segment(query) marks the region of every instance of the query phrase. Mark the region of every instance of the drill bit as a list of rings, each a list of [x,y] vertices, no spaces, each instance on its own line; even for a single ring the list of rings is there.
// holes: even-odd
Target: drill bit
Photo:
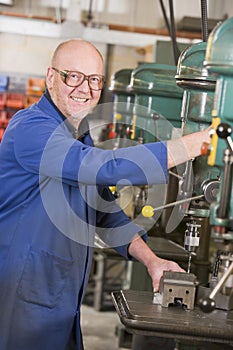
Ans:
[[[192,252],[189,252],[188,262],[187,273],[190,273],[191,267]]]

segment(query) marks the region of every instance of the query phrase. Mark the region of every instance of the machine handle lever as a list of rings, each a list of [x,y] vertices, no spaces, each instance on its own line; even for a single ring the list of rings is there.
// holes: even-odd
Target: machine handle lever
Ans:
[[[220,123],[217,128],[216,132],[219,138],[226,139],[227,144],[229,149],[231,153],[232,155],[233,153],[233,142],[231,138],[231,136],[232,130],[230,125],[226,123]]]
[[[231,264],[227,270],[219,281],[206,299],[200,299],[199,301],[199,305],[202,310],[203,311],[207,313],[211,312],[215,309],[216,305],[216,303],[214,299],[216,295],[222,288],[224,284],[227,280],[230,275],[232,274],[233,270],[233,262],[232,260]]]
[[[155,211],[160,211],[158,210],[166,209],[170,207],[182,204],[190,201],[193,200],[201,199],[205,197],[204,195],[197,195],[197,196],[186,198],[179,200],[175,202],[173,202],[157,207],[153,208],[152,206],[148,205],[144,206],[142,210],[142,215],[145,217],[151,217],[153,216]]]
[[[173,202],[166,204],[162,206],[156,207],[158,208],[153,208],[154,211],[159,211],[157,210],[165,209],[169,207],[174,206],[188,202],[188,201],[200,199],[204,198],[204,195],[199,195],[195,196],[187,198],[182,199],[175,202]]]

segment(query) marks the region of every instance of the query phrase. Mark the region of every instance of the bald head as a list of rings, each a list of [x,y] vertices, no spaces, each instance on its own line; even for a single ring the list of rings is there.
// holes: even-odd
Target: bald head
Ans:
[[[103,58],[101,54],[98,50],[91,42],[81,39],[69,39],[69,40],[61,42],[56,48],[52,57],[52,66],[57,66],[63,58],[63,57],[67,55],[71,55],[75,53],[78,55],[85,51],[86,55],[97,55],[102,62],[103,65]],[[79,59],[78,56],[77,59]]]

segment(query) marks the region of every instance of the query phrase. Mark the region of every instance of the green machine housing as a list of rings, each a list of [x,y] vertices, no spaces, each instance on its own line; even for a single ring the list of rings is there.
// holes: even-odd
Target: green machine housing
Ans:
[[[175,66],[157,64],[155,63],[142,63],[133,70],[127,69],[120,70],[116,74],[112,76],[110,87],[109,89],[113,92],[113,122],[115,126],[116,133],[120,133],[120,137],[126,137],[141,143],[153,142],[159,140],[165,140],[171,138],[172,134],[176,129],[181,127],[181,118],[180,118],[183,90],[176,85],[175,75],[176,71]]]
[[[221,172],[221,181],[218,199],[212,206],[211,211],[210,222],[214,229],[214,235],[219,235],[223,234],[226,239],[232,240],[233,236],[233,178],[232,167],[233,159],[232,140],[233,118],[233,28],[233,18],[230,18],[225,21],[217,25],[211,33],[208,40],[205,62],[204,63],[207,70],[215,75],[217,80],[215,94],[213,111],[212,112],[213,122],[216,132],[212,137],[212,143],[208,161],[211,166],[217,166]]]

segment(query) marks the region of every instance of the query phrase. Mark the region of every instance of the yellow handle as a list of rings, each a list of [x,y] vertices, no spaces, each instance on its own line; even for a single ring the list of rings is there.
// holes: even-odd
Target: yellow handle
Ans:
[[[146,206],[144,206],[142,210],[142,215],[145,217],[152,217],[154,214],[154,208],[152,206],[148,205]]]

